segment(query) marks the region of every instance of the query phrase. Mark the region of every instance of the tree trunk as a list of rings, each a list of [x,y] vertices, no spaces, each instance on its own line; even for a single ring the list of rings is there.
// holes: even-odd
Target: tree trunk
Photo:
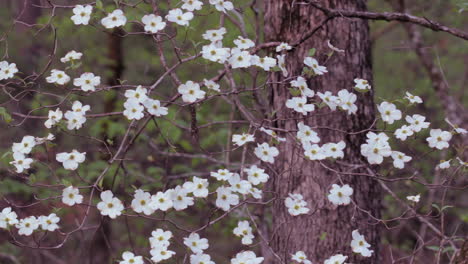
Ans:
[[[273,248],[286,264],[290,262],[290,255],[299,250],[304,251],[313,263],[321,263],[332,255],[341,253],[350,256],[346,262],[355,263],[378,263],[379,233],[378,226],[371,216],[352,205],[336,207],[332,205],[327,198],[331,185],[347,183],[354,189],[353,199],[359,208],[366,210],[374,217],[380,217],[380,189],[378,183],[369,177],[363,176],[339,174],[323,167],[319,162],[303,159],[303,149],[298,146],[293,137],[288,135],[286,143],[279,144],[280,156],[275,160],[274,175],[271,185],[274,191],[284,198],[290,193],[299,193],[303,195],[313,214],[293,217],[289,215],[282,199],[278,200],[273,208]],[[315,57],[321,65],[327,66],[329,72],[322,76],[316,76],[308,79],[309,87],[317,92],[331,91],[335,95],[341,89],[353,90],[355,78],[368,79],[372,85],[371,49],[368,23],[363,19],[336,18],[331,20],[304,42],[288,53],[286,62],[290,77],[296,77],[300,75],[304,66],[303,60],[311,48],[316,48]],[[365,142],[366,132],[353,134],[338,131],[356,132],[370,128],[375,120],[373,92],[363,94],[355,92],[358,96],[357,102],[358,110],[355,115],[348,115],[342,111],[331,112],[328,107],[317,109],[305,117],[286,108],[285,103],[291,96],[288,90],[290,78],[286,80],[279,71],[270,77],[272,93],[271,100],[272,111],[276,111],[276,126],[283,129],[296,130],[298,121],[302,121],[312,127],[329,127],[337,130],[314,128],[320,137],[322,144],[343,140],[346,144],[345,158],[340,160],[340,164],[326,160],[322,163],[337,171],[349,173],[367,173],[366,167],[357,168],[344,164],[358,164],[368,166],[367,161],[360,155],[360,145]],[[291,0],[265,0],[265,41],[282,41],[295,44],[307,32],[317,26],[326,18],[322,12],[308,5]],[[351,231],[357,228],[372,246],[374,253],[370,258],[361,257],[351,252]],[[366,10],[365,0],[323,0],[319,3],[330,8],[354,10]],[[344,49],[345,53],[334,53],[329,59],[328,54],[332,51],[327,44],[328,39],[336,47]]]

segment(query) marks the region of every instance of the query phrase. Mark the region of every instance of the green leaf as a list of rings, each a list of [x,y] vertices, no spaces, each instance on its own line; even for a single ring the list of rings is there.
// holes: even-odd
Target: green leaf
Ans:
[[[103,4],[101,0],[97,0],[96,3],[96,8],[100,10],[103,10]]]
[[[326,239],[327,233],[326,232],[322,232],[320,236],[320,240],[322,241]]]
[[[427,249],[434,251],[437,251],[435,252],[439,251],[439,246],[426,246]]]
[[[28,180],[30,184],[34,184],[37,180],[37,178],[35,174],[30,174]]]
[[[71,183],[71,182],[65,179],[62,179],[62,184],[63,184],[68,187],[73,185]]]
[[[7,112],[6,108],[2,107],[0,107],[0,115],[4,121],[8,124],[12,121],[12,119],[11,115]]]
[[[308,56],[313,57],[315,54],[316,53],[316,49],[315,48],[311,48],[308,53]]]

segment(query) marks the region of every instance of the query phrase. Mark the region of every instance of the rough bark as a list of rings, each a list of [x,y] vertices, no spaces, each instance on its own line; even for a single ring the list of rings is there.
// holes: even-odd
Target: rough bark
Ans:
[[[369,215],[350,205],[336,208],[326,198],[332,184],[341,182],[350,184],[354,190],[353,199],[360,208],[366,210],[375,217],[379,217],[380,203],[380,188],[377,182],[364,176],[338,174],[322,167],[318,162],[304,160],[303,149],[298,147],[293,137],[288,135],[287,142],[279,145],[280,155],[275,161],[274,176],[272,187],[281,197],[285,197],[290,193],[302,193],[314,214],[295,217],[289,215],[284,205],[284,199],[275,203],[273,210],[273,224],[274,236],[272,241],[273,247],[286,264],[290,262],[290,255],[299,250],[304,250],[313,263],[323,263],[324,259],[338,253],[347,254],[349,263],[378,263],[379,235],[378,227]],[[329,73],[308,79],[309,87],[317,92],[331,91],[334,95],[341,89],[351,90],[354,85],[354,78],[363,78],[372,81],[371,49],[368,23],[364,19],[336,18],[326,24],[308,39],[289,53],[286,58],[290,77],[300,75],[303,68],[303,59],[311,48],[317,48],[315,58],[328,67]],[[358,112],[354,115],[348,115],[343,112],[332,112],[326,107],[319,109],[305,117],[285,108],[285,102],[291,96],[288,90],[289,79],[282,84],[275,84],[271,86],[272,91],[271,106],[276,113],[276,127],[295,131],[298,122],[302,120],[310,126],[330,127],[345,131],[360,131],[371,127],[375,119],[373,93],[359,94],[357,102]],[[300,5],[290,0],[266,0],[265,5],[265,41],[282,41],[295,44],[307,32],[319,25],[326,18],[322,12],[309,5]],[[360,152],[360,146],[365,140],[365,133],[349,134],[327,129],[315,129],[321,138],[320,144],[344,140],[346,144],[345,158],[341,161],[348,164],[367,164]],[[350,252],[351,231],[358,228],[375,251],[372,257],[364,258]],[[365,0],[322,0],[320,4],[330,8],[366,11]],[[328,161],[323,163],[337,171],[365,173],[365,169],[358,169]],[[336,47],[347,51],[327,57],[331,50],[327,45],[327,39]],[[286,80],[280,73],[274,73],[269,81],[280,82]]]

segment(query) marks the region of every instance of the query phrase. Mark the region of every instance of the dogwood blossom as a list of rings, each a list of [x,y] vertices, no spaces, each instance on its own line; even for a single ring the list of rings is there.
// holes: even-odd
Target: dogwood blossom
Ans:
[[[401,111],[397,109],[395,105],[391,103],[387,102],[383,102],[377,106],[377,108],[381,115],[383,121],[389,124],[393,124],[395,120],[400,120],[402,116]]]
[[[12,150],[14,153],[18,153],[29,154],[36,145],[36,141],[34,137],[27,135],[29,136],[24,136],[21,141],[22,142],[17,143],[13,143]]]
[[[4,207],[0,213],[0,228],[6,229],[10,226],[13,226],[19,223],[16,212],[12,211],[12,208],[10,207]]]
[[[208,89],[213,90],[219,92],[220,92],[220,88],[219,90],[220,85],[215,82],[210,80],[204,79],[204,84]]]
[[[155,99],[147,98],[143,103],[143,104],[146,109],[150,114],[158,117],[160,116],[164,116],[168,114],[168,108],[161,105],[160,101]]]
[[[19,220],[19,221],[15,226],[18,230],[18,234],[20,235],[29,236],[36,230],[39,228],[40,221],[39,223],[38,219],[34,216],[30,216]]]
[[[452,138],[452,134],[451,133],[447,131],[443,131],[440,129],[431,129],[430,132],[430,136],[426,140],[431,148],[435,148],[441,150],[449,147],[449,143],[448,143],[451,139]]]
[[[344,158],[344,150],[346,146],[346,144],[344,141],[340,141],[336,143],[334,143],[332,142],[324,144],[321,148],[322,148],[324,155],[326,155],[326,157],[337,159],[338,158]]]
[[[52,69],[51,71],[51,75],[45,78],[48,83],[55,83],[59,85],[63,85],[69,82],[70,81],[70,77],[63,71],[55,69]]]
[[[171,196],[171,195],[173,191],[174,190],[170,189],[163,192],[159,191],[154,195],[151,196],[151,202],[150,206],[155,210],[167,211],[169,209],[173,207],[173,202]]]
[[[201,90],[199,84],[191,81],[187,81],[185,84],[181,84],[178,88],[178,92],[182,95],[182,100],[187,103],[193,103],[196,101],[205,97],[205,92]]]
[[[288,71],[286,67],[285,58],[286,55],[284,54],[280,55],[277,55],[277,64],[278,66],[281,70],[284,77],[287,77],[288,75]]]
[[[280,52],[284,50],[288,51],[292,49],[292,47],[287,43],[282,42],[282,43],[279,44],[275,49],[276,52]]]
[[[307,104],[307,98],[305,97],[292,97],[286,101],[286,107],[294,110],[295,111],[304,115],[307,115],[309,111],[310,112],[311,112],[315,110],[315,105],[313,104]]]
[[[6,61],[1,61],[0,64],[0,80],[8,79],[13,77],[15,73],[19,72],[15,63],[9,63]]]
[[[313,263],[309,260],[307,258],[306,254],[302,251],[298,251],[294,254],[292,254],[292,260],[298,263],[307,264],[311,264]]]
[[[203,3],[203,2],[196,0],[182,0],[183,4],[181,7],[181,8],[189,11],[200,10],[202,9]]]
[[[226,33],[226,29],[224,27],[220,27],[219,29],[208,30],[201,36],[206,40],[208,40],[212,42],[217,42],[222,40],[225,33]]]
[[[282,137],[279,137],[277,133],[274,131],[270,129],[265,129],[264,127],[260,127],[259,131],[263,132],[272,137],[278,141],[282,142],[286,141],[286,138]]]
[[[253,240],[254,236],[252,233],[252,229],[248,221],[239,221],[237,226],[233,231],[234,235],[235,235],[242,238],[242,244],[247,245],[249,245],[253,243]]]
[[[299,122],[297,126],[298,126],[297,138],[301,141],[302,144],[311,143],[316,143],[320,142],[320,138],[319,138],[317,133],[310,128],[310,127],[306,125],[301,121],[302,122]]]
[[[241,179],[239,174],[235,173],[233,176],[228,179],[228,181],[230,185],[231,191],[240,193],[246,195],[244,194],[248,194],[252,186],[250,182],[245,180],[243,180]]]
[[[170,194],[170,198],[171,198],[173,204],[173,208],[178,211],[184,210],[185,209],[194,204],[194,198],[189,196],[188,197],[189,192],[188,190],[180,186],[176,186]]]
[[[343,89],[338,92],[336,100],[337,104],[342,110],[347,111],[348,115],[357,113],[357,107],[355,104],[357,98],[356,94],[348,92],[350,91]]]
[[[238,36],[238,38],[234,40],[234,43],[239,49],[243,50],[251,48],[255,46],[255,43],[251,40],[247,38],[241,37],[243,36]]]
[[[56,154],[56,161],[61,162],[65,169],[70,170],[75,170],[77,169],[79,164],[84,162],[85,158],[86,152],[78,152],[77,150],[73,149],[71,153],[64,152]]]
[[[79,78],[75,78],[73,82],[74,85],[81,88],[81,90],[86,92],[90,91],[94,91],[96,90],[96,86],[100,85],[101,80],[101,76],[96,76],[92,73],[86,72],[88,73],[83,73]]]
[[[320,66],[315,58],[309,57],[305,57],[304,62],[304,64],[311,68],[313,72],[317,75],[323,75],[323,74],[328,72],[326,67],[324,66]]]
[[[359,230],[353,230],[352,232],[352,236],[351,247],[354,253],[356,253],[360,254],[365,257],[369,257],[373,254],[373,250],[368,249],[370,248],[370,244],[367,243],[363,235],[362,235],[357,231]]]
[[[251,56],[249,52],[244,50],[238,49],[232,49],[231,51],[231,55],[229,59],[229,63],[230,63],[233,69],[238,68],[246,68],[250,66],[251,66]]]
[[[451,159],[450,159],[446,161],[441,161],[436,167],[437,170],[444,169],[446,169],[450,167],[451,165],[450,166]]]
[[[223,209],[224,211],[228,211],[229,210],[231,206],[236,206],[239,202],[239,198],[236,194],[232,193],[231,189],[227,187],[221,186],[216,190],[217,196],[216,202],[215,203],[217,207]]]
[[[303,97],[313,97],[315,94],[315,92],[309,88],[307,83],[305,79],[303,77],[299,76],[296,80],[292,80],[290,83],[292,87],[298,88],[300,90]]]
[[[405,197],[408,198],[406,199],[412,202],[417,203],[420,201],[420,194],[418,194],[413,196],[409,196]]]
[[[430,124],[429,122],[425,122],[425,117],[421,115],[417,114],[413,114],[415,115],[405,117],[406,122],[408,123],[410,127],[414,132],[418,132],[422,130],[423,129],[428,128]]]
[[[257,257],[253,251],[242,251],[244,252],[237,253],[235,257],[236,258],[231,259],[231,264],[259,264],[263,262],[264,258],[262,257]]]
[[[79,193],[79,189],[75,187],[71,186],[69,186],[65,188],[62,193],[62,202],[67,205],[72,206],[76,204],[81,204],[83,201],[83,196]]]
[[[126,251],[122,253],[122,258],[123,260],[118,263],[120,264],[144,264],[144,261],[142,256],[135,256],[132,252]]]
[[[207,249],[209,247],[208,240],[208,239],[199,237],[199,234],[195,233],[191,233],[188,237],[185,237],[183,241],[184,245],[185,245],[190,248],[190,250],[196,254],[203,253],[203,251]]]
[[[285,200],[285,205],[287,208],[289,213],[293,216],[297,216],[303,214],[307,214],[310,210],[307,206],[307,202],[305,201],[304,200],[302,195],[298,194],[294,194],[290,193],[288,197]]]
[[[121,201],[116,197],[114,197],[114,194],[109,190],[108,190],[101,193],[100,197],[102,201],[97,204],[97,208],[103,216],[108,216],[113,219],[121,215],[124,208],[124,207]]]
[[[133,99],[138,101],[138,102],[142,103],[147,100],[148,96],[147,95],[147,89],[142,87],[140,84],[135,90],[131,90],[131,89],[125,91],[125,92],[124,96],[129,99]]]
[[[42,230],[47,231],[52,231],[50,232],[57,230],[59,227],[57,223],[61,220],[60,219],[55,213],[53,213],[47,216],[40,216],[38,219],[38,221]]]
[[[455,124],[454,124],[447,119],[449,118],[445,118],[444,121],[448,123],[454,130],[457,134],[463,134],[463,135],[468,133],[468,131],[466,129],[462,128]]]
[[[175,255],[175,252],[167,249],[168,248],[152,248],[150,252],[152,262],[158,263],[164,260],[166,260],[170,258],[174,255]]]
[[[55,111],[51,110],[49,110],[48,114],[48,118],[44,123],[45,127],[50,129],[50,128],[54,126],[59,122],[60,122],[63,117],[63,113],[58,107]]]
[[[72,61],[80,60],[83,54],[81,52],[77,52],[73,50],[69,52],[59,60],[63,63],[64,63]]]
[[[169,11],[168,15],[166,15],[166,19],[171,22],[177,23],[179,25],[184,26],[188,26],[190,21],[192,20],[194,16],[192,12],[185,12],[181,9],[180,8],[176,8]]]
[[[327,156],[323,148],[321,147],[317,144],[310,144],[309,142],[305,142],[307,143],[303,144],[304,152],[304,156],[309,159],[312,160],[322,160],[327,158]]]
[[[202,57],[208,60],[219,63],[223,63],[229,59],[230,55],[230,49],[228,48],[218,47],[212,44],[208,45],[206,45],[202,47]]]
[[[26,157],[25,154],[18,152],[14,152],[13,154],[13,158],[14,160],[9,163],[13,165],[14,165],[17,173],[21,173],[29,169],[31,164],[33,161],[33,159]]]
[[[204,179],[194,176],[192,180],[193,181],[188,181],[183,184],[183,188],[187,190],[188,190],[188,192],[192,193],[194,197],[199,197],[203,198],[207,197],[209,192],[208,190],[208,186],[209,184],[207,179]]]
[[[225,0],[211,0],[209,1],[211,5],[215,5],[214,6],[218,11],[226,13],[228,11],[234,9],[232,2]]]
[[[253,55],[252,54],[250,62],[252,66],[253,65],[257,66],[261,68],[265,71],[270,71],[275,65],[276,67],[276,59],[267,56],[263,57],[260,57],[256,55]]]
[[[140,189],[136,189],[138,190],[135,190],[134,198],[131,203],[131,206],[133,210],[137,213],[142,213],[146,215],[150,215],[154,213],[154,208],[150,205],[151,203],[151,194]]]
[[[356,78],[355,80],[354,78],[355,85],[355,89],[363,91],[371,90],[371,87],[368,81],[364,79]]]
[[[408,156],[401,152],[397,151],[392,151],[391,157],[393,158],[393,166],[396,168],[403,169],[405,165],[405,163],[411,161],[412,159],[412,157]]]
[[[67,129],[70,130],[76,129],[80,129],[86,121],[87,120],[84,114],[79,112],[69,111],[67,111],[64,116],[67,121]]]
[[[269,146],[268,143],[264,143],[260,144],[257,144],[257,146],[254,151],[255,155],[261,160],[265,162],[272,163],[274,163],[274,158],[279,155],[279,152],[277,148],[273,146]]]
[[[72,10],[74,14],[71,18],[75,25],[88,25],[93,8],[91,5],[84,5],[86,6],[80,5],[76,5]]]
[[[55,136],[53,134],[49,133],[48,134],[46,137],[35,137],[35,141],[37,145],[43,144],[44,143],[48,141],[52,141],[55,140]]]
[[[333,96],[331,92],[329,91],[327,91],[323,93],[319,92],[317,94],[322,101],[332,110],[335,111],[337,106],[340,105],[340,100],[337,96]],[[352,106],[354,103],[354,101],[349,101]]]
[[[105,28],[110,29],[117,27],[120,27],[125,25],[127,21],[127,19],[125,15],[122,10],[118,9],[117,9],[113,11],[104,18],[101,21],[101,23]]]
[[[254,142],[255,139],[253,135],[244,133],[242,134],[234,134],[232,137],[232,142],[238,146],[242,146],[247,143],[250,142]]]
[[[74,101],[72,105],[72,111],[77,113],[85,115],[84,114],[91,109],[89,105],[84,105],[79,101]]]
[[[256,185],[267,182],[269,178],[269,176],[266,172],[265,174],[265,170],[257,167],[256,165],[252,165],[251,167],[243,169],[245,170],[243,171],[247,173],[248,180],[252,185]]]
[[[133,120],[139,120],[144,117],[144,108],[137,99],[132,98],[125,101],[124,106],[125,110],[123,111],[123,115],[128,118],[126,119]]]
[[[332,256],[324,261],[324,264],[346,264],[344,263],[348,257],[341,254],[337,254],[337,255]]]
[[[214,264],[216,263],[212,261],[210,255],[204,254],[198,253],[200,254],[194,254],[190,256],[190,264]]]
[[[346,184],[342,186],[335,184],[333,184],[329,194],[327,196],[329,201],[333,203],[335,205],[346,205],[350,204],[351,200],[351,196],[353,193],[353,189],[347,184]]]
[[[170,244],[170,240],[172,237],[172,232],[170,231],[165,231],[161,229],[157,229],[153,231],[152,230],[151,236],[149,239],[151,248],[167,248]]]
[[[153,33],[154,34],[162,30],[166,27],[166,22],[164,22],[161,16],[157,16],[154,14],[150,14],[142,17],[142,22],[144,25],[144,30],[147,32]]]
[[[414,103],[418,104],[423,103],[422,99],[418,96],[412,95],[411,93],[407,92],[406,91],[406,96],[404,98],[408,100],[409,100],[410,103]]]
[[[408,137],[413,135],[414,133],[414,132],[410,126],[404,125],[403,126],[397,129],[394,133],[396,138],[401,139],[399,140],[405,141]]]
[[[233,176],[233,173],[226,169],[220,169],[216,172],[211,172],[210,175],[211,177],[215,177],[218,181],[225,181],[229,180],[229,178]]]
[[[388,157],[391,156],[392,152],[391,148],[388,142],[388,136],[383,133],[376,134],[372,132],[368,132],[366,136],[367,136],[366,144],[361,144],[361,155],[365,156],[370,164],[381,164],[384,157]]]

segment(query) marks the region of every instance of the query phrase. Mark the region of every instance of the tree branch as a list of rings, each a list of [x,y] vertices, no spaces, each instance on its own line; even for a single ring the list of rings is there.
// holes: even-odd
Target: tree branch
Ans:
[[[330,9],[318,4],[313,1],[308,1],[309,4],[316,8],[320,10],[326,15],[330,18],[342,17],[359,18],[373,20],[398,21],[402,22],[406,22],[416,24],[430,29],[434,31],[441,31],[445,32],[462,39],[468,40],[468,33],[455,28],[451,28],[434,21],[424,18],[419,17],[404,13],[396,13],[386,12],[380,13],[364,11],[346,10],[334,9]]]

